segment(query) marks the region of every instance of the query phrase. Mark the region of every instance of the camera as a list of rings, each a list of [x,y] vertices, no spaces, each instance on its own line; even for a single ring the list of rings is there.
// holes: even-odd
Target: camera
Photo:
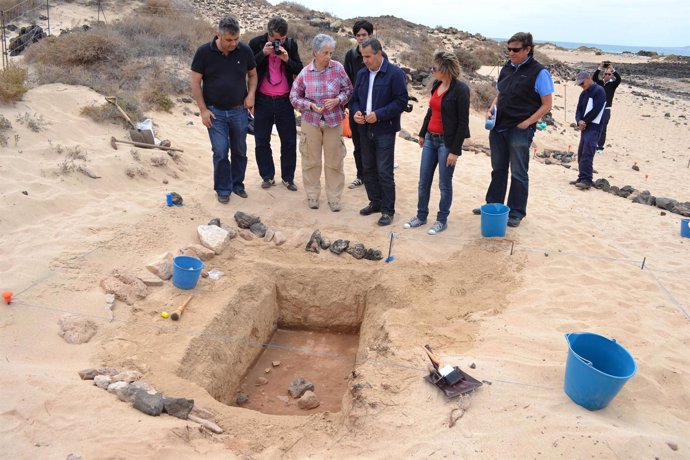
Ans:
[[[280,40],[274,40],[273,42],[273,46],[275,54],[279,55],[283,53],[280,49],[281,45],[281,44]]]
[[[610,65],[611,64],[610,61],[603,61],[603,63],[602,63],[604,68],[608,68]]]

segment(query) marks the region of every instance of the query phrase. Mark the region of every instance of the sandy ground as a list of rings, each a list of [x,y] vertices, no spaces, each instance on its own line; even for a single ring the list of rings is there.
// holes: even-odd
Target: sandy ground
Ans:
[[[154,113],[158,136],[185,150],[178,160],[154,167],[151,157],[167,158],[163,151],[109,147],[109,137],[127,138],[121,126],[96,124],[78,114],[83,106],[104,101],[102,96],[84,88],[56,84],[32,89],[21,102],[1,109],[13,127],[0,157],[0,289],[15,291],[14,303],[0,305],[0,449],[7,458],[66,458],[70,452],[83,458],[353,458],[428,457],[547,458],[687,458],[690,450],[689,344],[690,240],[679,237],[680,216],[595,190],[582,192],[567,184],[577,172],[533,159],[528,217],[504,239],[482,239],[479,219],[469,211],[481,203],[491,174],[487,155],[465,150],[456,170],[453,208],[446,233],[430,237],[424,229],[403,230],[402,224],[416,212],[419,147],[399,138],[396,149],[397,214],[391,228],[378,228],[375,217],[361,217],[357,211],[368,202],[363,188],[344,191],[342,212],[332,213],[323,199],[320,210],[307,209],[298,166],[296,194],[279,185],[262,191],[253,155],[253,137],[248,138],[247,200],[233,195],[228,206],[217,202],[211,185],[212,165],[208,136],[197,118],[182,115],[183,103],[170,114]],[[304,305],[357,306],[362,325],[357,361],[340,411],[281,417],[225,405],[213,398],[210,383],[236,379],[242,375],[210,375],[224,369],[222,340],[239,340],[260,347],[243,324],[265,299],[279,303],[302,296]],[[626,84],[619,88],[609,132],[609,147],[595,158],[599,178],[688,202],[690,132],[687,126],[688,101],[653,94],[644,101]],[[284,246],[239,238],[206,265],[225,272],[219,280],[201,279],[183,319],[176,323],[160,318],[159,311],[175,309],[188,294],[166,283],[132,306],[117,301],[114,322],[108,322],[99,281],[115,268],[139,274],[153,257],[197,242],[196,227],[215,217],[231,224],[237,210],[253,213],[290,238]],[[634,355],[639,371],[606,409],[592,413],[574,404],[562,390],[567,349],[564,334],[584,330],[615,338]],[[167,395],[190,398],[212,412],[225,434],[211,435],[194,423],[167,416],[149,417],[78,377],[77,370],[103,365],[140,370],[148,382]],[[448,361],[486,383],[469,397],[450,401],[422,379],[428,365],[421,347],[428,342]],[[579,135],[570,128],[579,91],[570,81],[557,84],[554,115],[560,126],[536,134],[535,149],[576,149]],[[348,255],[305,253],[307,235],[317,228],[332,239],[343,237],[388,252],[389,231],[396,231],[392,263],[356,260]],[[67,312],[96,320],[99,330],[88,344],[69,345],[58,334],[57,321]],[[402,118],[404,128],[416,134],[424,115],[423,103]],[[489,145],[480,116],[472,114],[472,144]],[[166,207],[165,194],[173,190],[184,196],[184,207]],[[351,141],[347,140],[346,180],[354,179]],[[309,351],[295,350],[295,363],[309,358]],[[90,178],[71,167],[81,166],[100,178]],[[218,330],[219,346],[203,334]],[[431,201],[432,218],[439,198],[435,189]],[[28,119],[40,125],[37,133],[28,128]],[[450,416],[461,416],[451,428]]]

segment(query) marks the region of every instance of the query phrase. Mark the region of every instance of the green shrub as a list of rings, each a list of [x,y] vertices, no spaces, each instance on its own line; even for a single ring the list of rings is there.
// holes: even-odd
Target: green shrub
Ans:
[[[27,76],[27,72],[24,68],[11,64],[0,72],[0,102],[5,103],[20,101],[24,93],[28,90],[25,83]]]

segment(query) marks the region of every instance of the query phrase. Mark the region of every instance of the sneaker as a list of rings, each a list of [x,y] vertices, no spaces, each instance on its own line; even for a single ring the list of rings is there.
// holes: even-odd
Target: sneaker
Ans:
[[[353,189],[359,187],[363,185],[363,181],[359,178],[357,178],[351,182],[348,187],[349,189]]]
[[[339,202],[330,202],[329,200],[328,204],[332,212],[338,212],[341,210],[341,206]]]
[[[428,234],[433,235],[440,233],[446,229],[447,229],[447,223],[436,221],[432,226],[427,232]]]
[[[426,221],[424,221],[420,220],[416,215],[403,225],[403,228],[407,229],[420,227],[422,225],[426,224]]]
[[[381,210],[380,206],[375,206],[371,204],[370,204],[363,208],[359,211],[360,215],[366,216],[371,215],[371,214],[380,212]]]
[[[474,215],[481,215],[481,208],[475,208],[471,210]]]
[[[584,182],[579,182],[575,184],[576,187],[581,190],[587,190],[591,188],[592,187],[592,183],[590,182],[586,182],[582,181]]]
[[[392,222],[392,216],[387,214],[383,213],[378,221],[378,225],[381,226],[386,226],[391,224]]]
[[[229,201],[230,197],[229,195],[221,194],[223,195],[219,194],[217,196],[218,201],[223,204],[227,204]]]
[[[573,181],[569,181],[569,185],[577,185],[579,182],[579,180],[571,180]]]
[[[241,190],[236,190],[233,192],[242,198],[247,198],[248,196],[248,195],[244,189],[239,189]]]
[[[519,226],[521,222],[521,218],[519,217],[509,217],[507,224],[510,227],[517,227]]]
[[[314,209],[319,209],[319,200],[317,199],[308,199],[308,204],[309,208]]]
[[[287,181],[283,180],[282,183],[288,190],[293,191],[297,191],[298,189],[296,185],[295,185],[293,181]]]
[[[261,186],[263,189],[267,189],[271,187],[276,185],[274,179],[264,179],[262,182]]]

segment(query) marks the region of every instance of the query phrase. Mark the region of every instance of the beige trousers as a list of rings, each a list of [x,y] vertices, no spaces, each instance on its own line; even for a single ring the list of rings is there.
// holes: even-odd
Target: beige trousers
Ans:
[[[344,159],[346,155],[346,148],[342,136],[342,124],[335,127],[317,127],[303,121],[301,128],[299,149],[301,154],[302,176],[303,185],[308,199],[319,200],[321,189],[320,177],[323,163],[327,199],[329,203],[340,203],[341,198],[344,187]]]

